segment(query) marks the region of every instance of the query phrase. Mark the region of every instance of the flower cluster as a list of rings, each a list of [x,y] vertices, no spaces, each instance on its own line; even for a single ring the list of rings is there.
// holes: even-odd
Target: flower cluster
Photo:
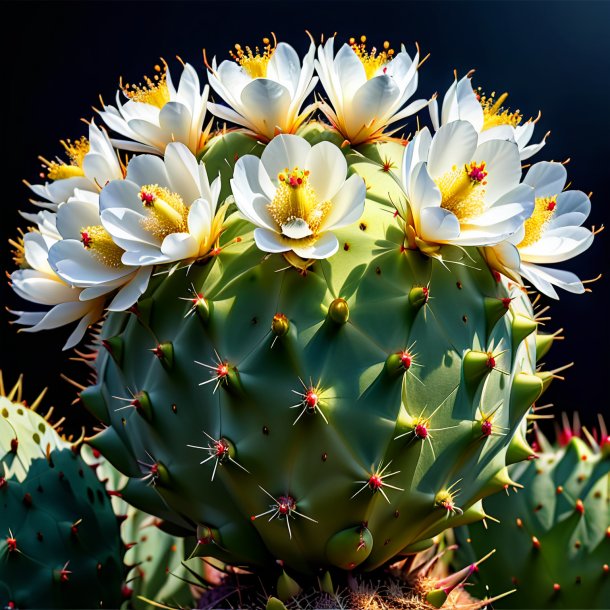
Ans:
[[[573,273],[544,266],[571,258],[590,247],[595,233],[582,226],[590,211],[589,197],[581,191],[566,190],[566,168],[560,163],[543,161],[531,166],[523,178],[522,162],[541,150],[546,140],[530,144],[536,122],[504,107],[506,96],[486,95],[472,86],[470,73],[450,86],[439,110],[436,98],[411,100],[418,86],[419,48],[412,57],[403,45],[397,53],[386,41],[381,48],[367,48],[366,37],[348,40],[336,53],[334,36],[316,48],[313,39],[303,59],[290,45],[272,39],[253,49],[236,44],[229,60],[206,62],[208,82],[217,98],[213,103],[194,66],[184,63],[176,86],[165,61],[155,67],[155,76],[139,84],[120,83],[115,106],[105,104],[97,114],[117,139],[91,120],[87,137],[63,142],[66,159],[43,160],[47,181],[31,186],[39,212],[21,214],[30,224],[28,231],[13,242],[18,268],[11,275],[12,287],[22,298],[45,307],[42,311],[14,312],[26,331],[34,331],[77,323],[65,347],[72,347],[105,312],[131,308],[146,290],[153,273],[198,262],[219,252],[222,232],[233,217],[249,220],[252,241],[265,253],[281,255],[302,273],[317,260],[334,256],[339,244],[335,230],[357,223],[368,203],[366,181],[350,167],[350,156],[376,163],[366,154],[367,145],[394,140],[405,145],[402,167],[393,174],[403,194],[395,215],[405,234],[404,248],[415,248],[442,260],[444,246],[480,247],[491,268],[519,283],[525,280],[548,296],[558,298],[554,285],[572,292],[584,292],[583,284]],[[226,122],[264,148],[261,156],[245,155],[237,160],[228,179],[209,174],[201,158],[210,139],[228,134]],[[428,106],[432,123],[406,141],[395,136],[405,120]],[[305,128],[317,119],[328,136],[314,143],[302,137]],[[322,95],[309,100],[319,81]]]

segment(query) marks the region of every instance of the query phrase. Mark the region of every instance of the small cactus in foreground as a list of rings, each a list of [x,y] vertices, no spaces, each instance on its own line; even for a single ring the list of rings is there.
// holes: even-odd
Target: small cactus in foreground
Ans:
[[[95,473],[80,456],[78,448],[60,437],[48,421],[35,412],[41,397],[29,408],[21,404],[21,381],[5,396],[0,375],[0,608],[118,608],[122,600],[121,593],[124,575],[123,562],[124,547],[119,536],[119,524],[113,512],[110,499]]]
[[[493,594],[504,590],[508,587],[517,589],[514,594],[499,601],[495,607],[527,609],[532,608],[607,608],[610,592],[610,441],[603,424],[594,436],[578,426],[570,427],[565,420],[556,445],[551,445],[541,432],[537,432],[538,459],[510,468],[511,477],[524,487],[516,493],[511,493],[509,498],[499,495],[485,501],[486,510],[501,523],[489,523],[487,529],[478,524],[470,526],[468,535],[463,531],[460,536],[467,537],[475,556],[494,548],[498,551],[480,568],[478,583],[472,590],[473,595]]]

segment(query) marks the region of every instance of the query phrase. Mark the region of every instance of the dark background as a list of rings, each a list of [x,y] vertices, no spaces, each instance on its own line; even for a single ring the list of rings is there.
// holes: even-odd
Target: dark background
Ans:
[[[172,61],[177,54],[203,72],[202,47],[222,61],[236,42],[254,45],[271,31],[303,53],[308,45],[305,28],[317,38],[337,32],[340,40],[366,33],[371,44],[388,40],[396,47],[402,40],[412,54],[414,41],[418,41],[424,54],[433,53],[421,70],[417,98],[445,91],[452,80],[454,67],[460,75],[476,67],[475,83],[488,91],[510,91],[510,107],[519,109],[528,117],[544,111],[535,135],[536,141],[549,129],[553,132],[548,144],[532,161],[572,159],[567,169],[574,188],[594,192],[591,224],[609,223],[610,196],[610,2],[382,2],[373,0],[366,2],[18,2],[3,4],[3,90],[2,139],[0,270],[10,272],[13,268],[7,241],[23,225],[16,210],[29,208],[29,191],[20,180],[36,182],[40,167],[37,155],[50,157],[60,152],[59,139],[86,134],[81,117],[91,118],[100,93],[108,101],[112,100],[121,74],[129,83],[150,72],[160,56]],[[560,302],[548,301],[553,319],[547,327],[550,331],[564,326],[566,340],[556,345],[546,360],[550,368],[575,361],[564,382],[555,382],[542,401],[556,403],[555,412],[580,410],[585,421],[593,423],[596,412],[608,412],[610,325],[608,318],[610,293],[608,276],[593,285],[593,294],[577,295],[562,293]],[[82,423],[91,424],[81,406],[70,406],[76,391],[58,376],[62,372],[84,381],[87,368],[69,360],[73,354],[60,351],[69,330],[17,335],[4,306],[0,312],[0,367],[8,384],[21,372],[26,375],[26,396],[31,400],[44,386],[50,386],[47,403],[71,419],[73,431]],[[566,265],[585,280],[607,270],[610,234],[600,236],[589,251]],[[0,303],[18,309],[23,306],[4,282],[0,282]]]

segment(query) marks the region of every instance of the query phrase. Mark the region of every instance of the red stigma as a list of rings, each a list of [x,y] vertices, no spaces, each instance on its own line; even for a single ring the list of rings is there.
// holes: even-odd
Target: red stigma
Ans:
[[[140,193],[140,198],[144,205],[146,206],[150,206],[154,203],[155,197],[153,193],[143,191],[141,192]]]
[[[555,210],[557,203],[556,205],[556,201],[553,200],[549,202],[547,206],[547,211],[551,211],[551,212]]]
[[[483,435],[483,436],[487,437],[491,435],[492,433],[492,424],[490,420],[486,420],[482,422],[481,427],[481,431]]]
[[[399,354],[402,366],[407,370],[411,367],[412,362],[412,358],[411,354],[407,351],[403,351],[399,353]]]
[[[313,410],[317,407],[319,398],[317,394],[314,389],[309,389],[305,397],[305,403],[307,407],[311,410]]]
[[[81,241],[83,245],[85,248],[89,248],[92,240],[91,237],[87,231],[81,231]]]
[[[298,185],[298,181],[296,177],[294,176],[290,176],[289,180],[290,186],[295,187]]]
[[[485,169],[486,165],[484,161],[479,165],[476,164],[476,162],[472,162],[467,168],[468,170],[468,176],[473,182],[482,183],[489,173]]]
[[[368,483],[369,487],[374,491],[376,491],[382,487],[383,483],[382,479],[379,475],[375,474],[369,478]]]
[[[428,430],[426,425],[424,424],[417,424],[414,431],[415,432],[415,436],[422,440],[427,438],[428,436]]]
[[[16,539],[12,537],[8,537],[6,540],[9,552],[15,552],[17,549],[17,541]]]

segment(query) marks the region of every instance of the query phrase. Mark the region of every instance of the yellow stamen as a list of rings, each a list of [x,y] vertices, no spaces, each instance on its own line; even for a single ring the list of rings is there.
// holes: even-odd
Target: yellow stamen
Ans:
[[[100,225],[84,227],[81,231],[81,241],[85,249],[89,250],[96,259],[108,267],[117,268],[121,266],[121,257],[124,251],[114,243],[109,233]]]
[[[308,180],[309,173],[296,167],[291,170],[287,168],[278,175],[279,184],[274,199],[267,207],[269,213],[282,230],[283,237],[292,241],[299,241],[303,246],[314,241],[332,206],[331,201],[324,201],[320,202]]]
[[[155,184],[141,187],[140,196],[143,205],[149,212],[148,216],[141,221],[143,228],[160,240],[173,233],[184,232],[188,231],[188,209],[179,195]]]
[[[235,51],[230,51],[231,56],[248,74],[252,78],[266,78],[267,72],[268,64],[276,48],[275,36],[272,46],[270,39],[265,36],[263,43],[262,52],[257,45],[253,50],[248,46],[243,49],[239,43],[234,45]]]
[[[485,161],[479,164],[474,162],[461,167],[454,166],[439,179],[435,181],[442,195],[441,207],[453,213],[461,223],[482,214],[485,208],[484,198],[487,172],[485,170]]]
[[[524,223],[525,232],[523,240],[518,244],[517,248],[523,248],[531,245],[540,240],[548,223],[552,218],[556,209],[556,203],[557,195],[550,197],[536,198],[534,210],[531,217]]]
[[[358,44],[353,37],[349,39],[349,43],[352,48],[362,63],[364,67],[367,79],[371,79],[377,74],[378,70],[386,65],[393,58],[395,51],[390,48],[390,44],[387,40],[383,44],[383,50],[378,52],[377,47],[373,47],[369,53],[366,49],[366,36],[361,36]]]
[[[508,108],[504,108],[503,104],[508,97],[508,93],[504,93],[497,97],[494,91],[490,96],[486,96],[481,93],[480,87],[476,93],[483,110],[484,120],[482,130],[484,130],[501,125],[508,125],[515,127],[520,124],[523,116],[518,109],[512,112]]]
[[[86,137],[82,136],[81,138],[73,142],[69,139],[60,141],[66,153],[70,163],[66,163],[55,161],[49,161],[40,156],[40,158],[47,167],[47,174],[49,179],[54,180],[67,179],[65,178],[84,176],[84,172],[82,166],[85,155],[89,152],[90,146],[89,142]]]
[[[144,76],[144,80],[145,84],[139,83],[137,85],[128,83],[120,85],[124,93],[131,101],[149,104],[161,108],[170,101],[170,95],[167,83],[167,65],[163,61],[163,67],[157,64],[153,67],[157,73],[152,79],[148,76]]]
[[[9,239],[8,241],[9,245],[13,248],[11,251],[12,258],[16,266],[21,269],[28,268],[29,266],[26,260],[25,256],[24,237],[24,233],[22,229],[18,228],[18,236],[14,239]]]

